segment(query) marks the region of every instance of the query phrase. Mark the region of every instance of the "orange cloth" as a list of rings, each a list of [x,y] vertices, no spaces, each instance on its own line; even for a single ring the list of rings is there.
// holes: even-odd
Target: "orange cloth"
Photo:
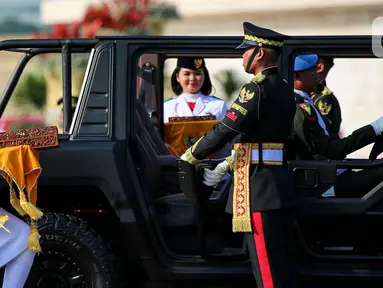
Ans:
[[[42,170],[38,160],[39,156],[39,151],[33,149],[27,145],[20,145],[22,146],[17,146],[0,149],[0,170],[3,177],[7,180],[8,184],[13,184],[8,180],[12,180],[17,186],[19,191],[25,191],[30,202],[35,205],[37,200],[37,180]]]
[[[18,146],[10,147],[0,149],[0,173],[8,183],[10,188],[10,201],[15,210],[22,216],[26,214],[31,218],[31,230],[28,239],[28,243],[29,249],[38,253],[41,252],[41,247],[39,241],[38,229],[35,220],[39,219],[44,214],[35,206],[37,199],[37,182],[42,170],[38,160],[39,156],[39,151],[33,149],[27,145],[22,145]],[[19,199],[17,197],[16,193],[13,188],[13,182],[18,187]],[[2,217],[0,227],[5,229],[4,224],[7,220]]]
[[[209,120],[207,121],[193,121],[177,122],[173,122],[165,123],[164,127],[165,133],[165,141],[168,146],[168,149],[171,155],[180,156],[202,136],[208,132],[213,126],[220,122],[219,120]]]

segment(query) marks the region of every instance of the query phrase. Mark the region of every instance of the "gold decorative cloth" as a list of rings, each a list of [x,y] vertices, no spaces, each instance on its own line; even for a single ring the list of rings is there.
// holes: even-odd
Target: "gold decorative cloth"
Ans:
[[[208,120],[206,121],[195,121],[173,122],[165,123],[164,127],[165,133],[165,141],[167,145],[170,154],[176,156],[181,156],[188,148],[192,146],[204,135],[214,126],[220,122],[219,120]]]
[[[250,199],[251,195],[250,182],[250,168],[251,164],[258,164],[259,160],[252,160],[252,151],[258,152],[258,143],[236,143],[234,146],[235,153],[234,158],[234,169],[233,206],[233,215],[232,226],[233,232],[252,232]],[[262,143],[262,150],[282,150],[284,145],[281,143]],[[282,161],[278,159],[263,160],[263,165],[282,165]]]

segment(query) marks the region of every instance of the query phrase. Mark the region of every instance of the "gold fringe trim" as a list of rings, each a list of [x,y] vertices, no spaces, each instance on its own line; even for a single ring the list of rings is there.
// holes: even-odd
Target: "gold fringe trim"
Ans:
[[[248,216],[244,217],[233,217],[232,223],[233,231],[234,232],[252,232],[252,226],[250,217],[246,217]]]
[[[9,216],[7,215],[4,215],[0,216],[0,229],[4,229],[6,232],[10,233],[10,230],[5,227],[4,224],[9,220]]]

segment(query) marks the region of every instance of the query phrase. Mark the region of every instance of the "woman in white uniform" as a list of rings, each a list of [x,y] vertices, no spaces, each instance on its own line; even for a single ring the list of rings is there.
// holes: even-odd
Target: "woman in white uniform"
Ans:
[[[28,248],[28,239],[30,232],[30,226],[20,219],[0,207],[0,219],[6,220],[2,227],[0,224],[0,268],[6,266],[4,274],[4,278],[2,288],[20,288],[24,287],[34,260],[35,252]],[[2,224],[5,221],[1,221]]]
[[[170,117],[177,117],[200,116],[215,115],[217,120],[223,120],[227,110],[226,102],[223,100],[214,96],[210,96],[212,88],[209,73],[205,66],[205,62],[203,58],[189,57],[180,57],[177,62],[177,66],[173,72],[171,78],[171,83],[173,92],[178,95],[164,102],[164,123],[168,122]]]

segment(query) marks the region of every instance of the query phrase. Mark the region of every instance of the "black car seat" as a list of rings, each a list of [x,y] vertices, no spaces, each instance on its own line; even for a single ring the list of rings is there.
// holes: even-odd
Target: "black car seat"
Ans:
[[[177,160],[179,157],[170,155],[164,143],[151,122],[147,111],[142,101],[136,100],[136,114],[135,129],[136,141],[138,153],[134,155],[139,173],[141,174],[142,184],[150,191],[152,204],[153,204],[157,213],[156,220],[163,226],[181,227],[194,224],[196,220],[195,211],[195,200],[188,197],[181,191],[178,178],[178,169]],[[222,184],[223,188],[218,191],[214,191],[210,199],[211,203],[222,202],[222,193],[227,190],[226,186],[231,184],[228,182]]]
[[[144,105],[140,100],[136,100],[136,109],[139,119],[140,123],[146,131],[149,137],[149,139],[148,139],[158,155],[170,155],[168,150],[165,144],[157,132],[152,122],[153,121],[150,121],[148,112]]]
[[[146,180],[151,193],[152,199],[156,199],[162,196],[181,193],[179,186],[176,161],[178,157],[170,155],[164,143],[155,129],[149,118],[148,113],[142,101],[136,100],[136,137],[140,156],[138,166],[141,166],[141,172]]]

